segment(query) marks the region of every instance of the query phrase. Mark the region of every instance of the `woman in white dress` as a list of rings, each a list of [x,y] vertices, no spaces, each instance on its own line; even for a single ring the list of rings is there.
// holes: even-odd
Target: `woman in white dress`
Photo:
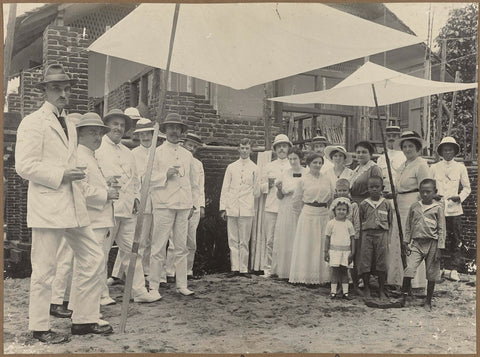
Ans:
[[[329,218],[328,211],[328,207],[333,198],[334,188],[332,182],[327,173],[321,172],[323,164],[323,157],[316,153],[313,153],[308,156],[306,161],[310,170],[299,181],[293,197],[293,206],[294,210],[301,210],[297,226],[293,248],[289,279],[289,283],[320,284],[324,284],[330,281],[330,273],[328,263],[324,261],[323,256],[325,244],[325,228]]]
[[[337,180],[342,179],[346,179],[350,182],[354,171],[347,167],[347,166],[352,164],[353,160],[352,155],[346,151],[346,149],[342,146],[336,145],[332,145],[325,148],[324,153],[325,153],[324,158],[325,158],[333,163],[333,167],[325,171],[330,174],[333,181],[334,187]]]
[[[277,222],[275,227],[272,266],[272,275],[282,279],[288,279],[289,277],[292,252],[299,212],[294,210],[292,205],[293,201],[293,194],[297,186],[298,182],[308,170],[299,164],[303,158],[303,152],[297,148],[289,148],[288,158],[291,166],[276,183],[277,189],[277,196],[280,200],[278,209]]]

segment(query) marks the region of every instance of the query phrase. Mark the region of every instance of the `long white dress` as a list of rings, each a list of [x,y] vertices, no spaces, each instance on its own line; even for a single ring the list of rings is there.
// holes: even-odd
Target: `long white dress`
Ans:
[[[301,208],[301,213],[298,221],[293,248],[289,279],[290,283],[323,284],[330,281],[330,272],[328,264],[323,257],[325,242],[325,228],[329,218],[329,212],[328,207],[316,207],[303,204],[315,202],[324,203],[329,204],[333,197],[334,189],[332,181],[327,173],[321,171],[318,178],[314,176],[309,172],[299,181],[293,197],[293,207],[295,211]]]
[[[275,228],[272,265],[272,274],[276,274],[281,279],[289,279],[290,268],[293,246],[299,214],[299,211],[293,209],[293,194],[301,177],[293,177],[293,169],[288,169],[281,178],[282,186],[282,192],[284,196],[279,202],[277,221]],[[302,177],[309,171],[302,167],[301,170]]]

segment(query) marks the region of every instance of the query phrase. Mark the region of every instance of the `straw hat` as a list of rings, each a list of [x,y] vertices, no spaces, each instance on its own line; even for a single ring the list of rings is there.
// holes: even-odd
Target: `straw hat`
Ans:
[[[394,143],[394,149],[399,150],[401,150],[402,142],[406,140],[412,141],[416,142],[420,144],[421,148],[425,148],[426,146],[426,142],[422,139],[420,135],[414,131],[405,131],[401,133],[400,138],[396,139]]]
[[[139,112],[137,108],[133,107],[130,107],[125,109],[124,114],[129,116],[132,120],[139,120],[143,117],[141,117]]]
[[[440,156],[444,156],[442,155],[442,151],[441,149],[442,145],[446,145],[449,144],[454,146],[455,150],[455,155],[457,155],[458,154],[460,150],[460,146],[459,145],[453,137],[448,136],[443,138],[437,148],[437,152]]]
[[[154,131],[153,123],[151,120],[144,118],[139,118],[139,119],[136,124],[136,128],[134,132],[135,133],[143,132],[148,131]]]
[[[108,126],[104,125],[104,124],[101,118],[98,114],[93,112],[89,112],[81,116],[76,125],[77,129],[81,127],[92,126],[99,127],[103,128],[103,134],[107,133],[111,130]]]
[[[291,148],[293,145],[289,139],[287,135],[283,134],[278,134],[275,138],[272,146],[274,150],[276,145],[282,143],[287,143]]]
[[[202,138],[197,135],[193,133],[187,133],[186,138],[186,140],[189,140],[193,142],[198,145],[203,145]]]
[[[188,128],[188,127],[182,120],[180,115],[176,113],[169,113],[166,117],[164,121],[159,125],[159,129],[163,132],[165,133],[166,131],[166,125],[169,124],[177,124],[181,125],[182,129],[182,133],[186,132]]]
[[[330,145],[332,146],[327,146],[324,151],[325,156],[329,161],[333,161],[332,157],[334,153],[339,152],[345,156],[345,165],[349,165],[353,163],[353,158],[351,154],[347,152],[345,148],[343,146],[337,145]]]
[[[126,115],[119,109],[112,109],[103,117],[103,121],[106,125],[110,119],[114,117],[119,117],[124,119],[125,123],[125,132],[127,132],[132,126],[132,120],[130,116]]]
[[[311,143],[313,144],[318,143],[322,143],[326,145],[326,146],[330,144],[329,143],[326,137],[324,136],[317,135],[311,139]]]
[[[46,67],[44,73],[43,80],[40,82],[35,84],[35,88],[36,87],[40,89],[44,89],[47,83],[60,82],[70,82],[71,85],[75,84],[78,81],[76,79],[72,79],[65,71],[61,64],[51,64]]]

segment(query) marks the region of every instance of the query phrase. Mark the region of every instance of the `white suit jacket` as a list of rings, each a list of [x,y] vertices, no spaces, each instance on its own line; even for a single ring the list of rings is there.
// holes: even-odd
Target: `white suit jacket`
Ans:
[[[89,225],[90,222],[83,195],[81,185],[77,183],[62,184],[63,175],[65,170],[75,168],[77,164],[77,135],[75,125],[70,121],[66,121],[68,138],[62,128],[55,114],[57,110],[52,104],[45,102],[40,109],[25,117],[18,128],[15,155],[15,165],[17,173],[23,178],[29,181],[27,208],[27,223],[30,228],[69,228]]]
[[[270,212],[277,213],[278,211],[279,200],[277,197],[277,189],[275,185],[269,190],[268,185],[268,178],[275,178],[275,182],[282,177],[284,172],[288,170],[291,166],[288,159],[286,158],[282,160],[277,159],[267,164],[263,175],[261,179],[261,193],[265,193],[267,194],[265,206],[265,212]]]

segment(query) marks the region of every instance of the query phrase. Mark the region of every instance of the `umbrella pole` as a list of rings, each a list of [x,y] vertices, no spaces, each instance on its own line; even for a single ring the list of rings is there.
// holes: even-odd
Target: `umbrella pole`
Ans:
[[[169,51],[163,86],[159,106],[159,119],[155,122],[152,142],[150,147],[146,173],[142,185],[141,192],[141,196],[136,225],[135,232],[126,279],[122,306],[120,327],[121,333],[125,332],[129,304],[134,275],[143,223],[143,217],[147,199],[149,195],[150,181],[152,172],[156,146],[159,130],[159,123],[163,120],[166,95],[166,87],[170,71],[170,65],[177,24],[180,5],[178,2],[175,6],[170,42]]]
[[[372,88],[376,109],[377,117],[380,129],[381,137],[386,161],[389,180],[390,181],[391,191],[393,198],[394,205],[397,222],[399,234],[400,243],[401,251],[401,256],[403,267],[404,269],[406,266],[406,257],[405,252],[403,248],[403,233],[397,199],[393,179],[390,161],[389,162],[388,151],[384,135],[384,129],[380,117],[378,103],[374,84],[372,82]]]

